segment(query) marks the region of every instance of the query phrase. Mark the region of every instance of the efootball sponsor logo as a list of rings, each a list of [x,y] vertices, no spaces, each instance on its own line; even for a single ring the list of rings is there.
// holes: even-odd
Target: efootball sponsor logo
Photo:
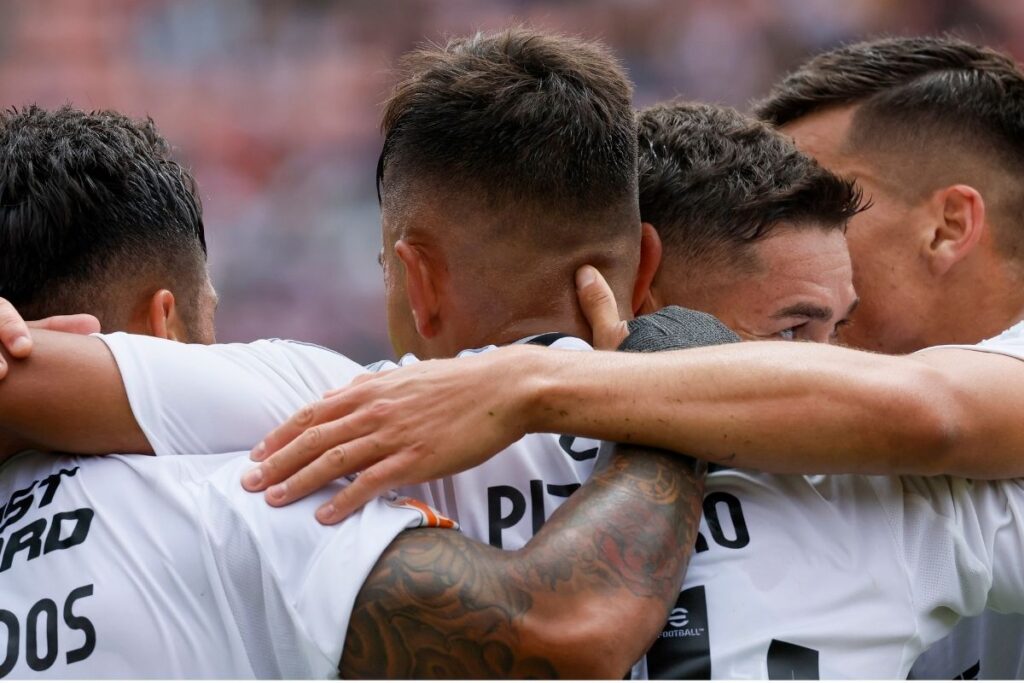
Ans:
[[[661,638],[677,638],[704,637],[706,633],[706,627],[691,622],[690,610],[685,607],[678,606],[671,610],[665,629],[661,634]]]

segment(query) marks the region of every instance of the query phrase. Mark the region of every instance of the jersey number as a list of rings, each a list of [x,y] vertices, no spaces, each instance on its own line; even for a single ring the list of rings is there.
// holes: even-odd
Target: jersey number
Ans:
[[[55,602],[47,597],[38,601],[29,610],[22,623],[12,611],[0,609],[0,623],[5,627],[7,640],[5,648],[0,648],[0,655],[4,656],[0,664],[0,678],[7,676],[17,664],[24,643],[25,660],[30,669],[37,672],[46,671],[54,665],[59,655],[58,634],[58,620],[62,617],[65,625],[72,631],[81,631],[84,636],[84,644],[66,653],[65,660],[68,665],[84,660],[94,651],[96,643],[95,628],[89,619],[75,613],[74,608],[75,602],[93,594],[93,584],[74,589],[66,598],[60,616]]]

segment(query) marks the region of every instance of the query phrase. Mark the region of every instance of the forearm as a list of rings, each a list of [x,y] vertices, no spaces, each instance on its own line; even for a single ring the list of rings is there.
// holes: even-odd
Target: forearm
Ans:
[[[756,342],[646,355],[556,353],[542,350],[521,359],[510,390],[517,392],[526,417],[526,431],[566,433],[610,440],[634,441],[688,453],[722,464],[782,473],[938,473],[948,466],[948,451],[954,446],[958,413],[940,371],[912,357],[892,357],[821,345]]]
[[[654,642],[681,588],[700,523],[706,465],[684,456],[646,447],[618,444],[609,465],[597,473],[557,511],[519,555],[512,574],[523,578],[533,599],[532,618],[541,625],[530,633],[537,651],[548,658],[559,658],[561,672],[574,678],[621,678]]]
[[[340,670],[343,677],[576,678],[621,677],[654,640],[680,588],[700,518],[704,474],[684,466],[676,456],[628,447],[563,505],[523,550],[506,553],[446,531],[422,530],[402,533],[384,554],[360,592],[351,619]]]
[[[9,374],[0,384],[0,430],[11,443],[30,444],[37,448],[83,453],[109,453],[114,452],[147,453],[149,445],[133,416],[115,361],[102,341],[94,337],[36,330],[33,335],[35,344],[31,355],[25,360],[6,359],[12,365]]]

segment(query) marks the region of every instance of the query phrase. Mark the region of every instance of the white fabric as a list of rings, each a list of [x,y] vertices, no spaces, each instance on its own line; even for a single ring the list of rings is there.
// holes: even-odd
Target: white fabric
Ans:
[[[208,346],[184,345],[160,339],[118,333],[99,336],[107,343],[119,367],[135,417],[157,455],[218,452],[252,448],[258,441],[305,405],[320,398],[324,392],[343,386],[367,370],[337,353],[309,344],[278,340]],[[533,433],[482,466],[450,478],[402,489],[400,493],[422,500],[450,518],[461,519],[461,530],[471,537],[509,549],[521,548],[545,519],[591,474],[599,442],[588,439],[565,439],[566,447],[561,446],[559,435]],[[590,351],[591,347],[580,339],[562,337],[551,343],[551,348]],[[371,366],[376,370],[395,368],[395,363],[383,362]],[[490,346],[461,353],[469,356],[497,348]],[[399,361],[400,366],[419,362],[409,354]],[[464,504],[473,513],[458,515]],[[572,449],[576,457],[567,457],[567,449]]]
[[[325,491],[286,509],[273,509],[238,486],[238,479],[250,464],[245,453],[160,459],[141,456],[76,457],[26,452],[0,468],[0,527],[0,630],[0,676],[91,679],[110,678],[299,678],[336,676],[349,617],[357,592],[383,550],[401,530],[421,524],[420,513],[376,499],[355,517],[333,528],[316,523],[313,510],[331,494]]]
[[[282,340],[262,340],[247,344],[187,345],[163,339],[120,333],[98,336],[108,345],[120,369],[132,409],[155,454],[219,453],[251,449],[271,430],[282,423],[301,407],[320,398],[324,391],[345,385],[367,369],[335,352],[314,345]]]
[[[1024,679],[1024,616],[1017,614],[1001,614],[990,610],[977,617],[965,619],[958,623],[951,634],[937,643],[921,656],[911,671],[911,679],[943,679],[972,678],[986,680]],[[946,346],[933,348],[955,348],[993,353],[1024,359],[1024,321],[999,335],[976,345]]]
[[[777,673],[792,665],[804,672],[810,665],[822,677],[904,678],[920,653],[951,630],[959,615],[977,615],[987,607],[1024,612],[1024,524],[1024,490],[1019,482],[984,483],[953,479],[772,476],[728,469],[710,476],[698,552],[694,554],[684,588],[703,590],[707,611],[706,624],[696,624],[696,611],[680,606],[655,648],[696,643],[707,642],[711,668],[693,674],[718,678],[767,678],[770,658]],[[137,346],[126,337],[124,344],[111,344],[144,431],[163,444],[177,444],[178,419],[187,411],[190,450],[200,450],[202,438],[227,439],[213,418],[220,402],[231,400],[233,419],[260,424],[246,428],[245,448],[281,421],[268,406],[281,404],[270,385],[276,380],[287,386],[288,414],[340,382],[319,383],[333,374],[303,375],[299,362],[290,360],[277,374],[263,372],[267,396],[253,391],[244,376],[250,363],[222,359],[215,349],[194,369],[168,360],[180,347],[153,344]],[[488,543],[498,536],[504,548],[519,548],[564,499],[549,488],[563,492],[586,479],[596,459],[573,460],[560,446],[558,436],[533,435],[476,470],[410,490],[459,521],[467,535]],[[173,386],[197,381],[190,374],[215,376],[227,387],[247,387],[208,403],[201,390],[183,391]],[[163,389],[161,416],[135,404],[147,383]],[[310,347],[289,346],[285,355],[314,354]],[[587,348],[581,341],[562,339],[564,348]],[[590,444],[576,439],[572,450],[588,452]],[[305,386],[310,394],[300,399],[293,388]],[[171,400],[188,400],[189,406],[171,405]],[[691,652],[679,660],[699,661]]]

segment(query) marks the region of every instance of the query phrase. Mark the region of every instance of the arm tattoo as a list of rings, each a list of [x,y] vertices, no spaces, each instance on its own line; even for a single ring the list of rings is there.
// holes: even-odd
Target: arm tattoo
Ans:
[[[342,677],[505,678],[621,676],[654,640],[678,594],[699,525],[705,468],[658,449],[619,445],[610,463],[569,499],[523,550],[505,553],[450,531],[423,529],[404,532],[389,546],[362,587],[351,618],[340,669]],[[572,647],[551,637],[575,630],[581,623],[608,636],[586,648]],[[611,659],[623,670],[607,671],[599,667]],[[613,659],[604,648],[607,644],[621,655]]]

